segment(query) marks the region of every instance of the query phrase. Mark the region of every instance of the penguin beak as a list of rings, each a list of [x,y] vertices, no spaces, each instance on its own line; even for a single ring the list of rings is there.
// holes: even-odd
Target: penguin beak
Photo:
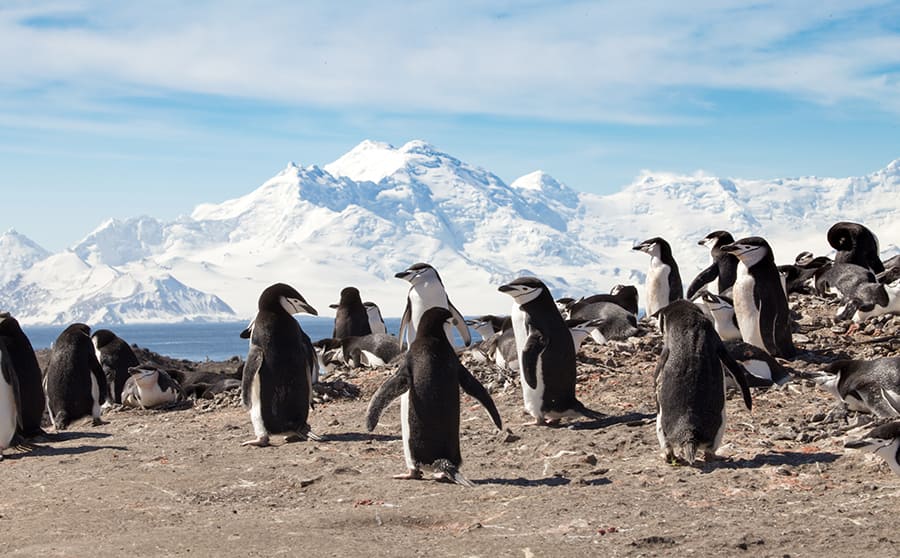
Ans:
[[[329,304],[329,308],[333,309],[337,309],[339,306],[339,304],[335,303],[331,304]]]
[[[733,244],[728,244],[720,247],[720,251],[728,253],[733,253],[738,252],[741,250],[740,249],[737,245]]]
[[[516,291],[517,290],[515,286],[509,285],[503,285],[498,288],[499,293],[500,292],[505,293],[511,293]]]
[[[282,306],[291,314],[306,313],[316,316],[318,315],[317,311],[310,305],[303,300],[298,298],[282,298]]]
[[[414,274],[415,273],[409,270],[406,270],[395,274],[395,278],[406,280],[407,280],[411,279]]]

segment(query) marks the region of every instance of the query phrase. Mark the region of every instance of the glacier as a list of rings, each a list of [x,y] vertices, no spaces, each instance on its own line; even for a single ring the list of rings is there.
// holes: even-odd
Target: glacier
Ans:
[[[864,223],[878,235],[885,258],[899,252],[900,226],[895,218],[900,198],[900,159],[864,177],[753,180],[643,171],[632,184],[609,196],[578,192],[539,170],[507,183],[490,171],[470,165],[418,139],[399,147],[367,139],[333,162],[323,166],[290,164],[256,189],[238,198],[197,206],[191,214],[166,223],[147,215],[109,219],[67,250],[53,255],[14,230],[0,236],[0,309],[10,311],[26,324],[118,323],[248,319],[255,313],[258,294],[271,283],[286,282],[296,287],[323,315],[345,285],[357,286],[365,300],[375,301],[387,317],[402,314],[408,285],[392,276],[417,260],[436,266],[454,303],[466,315],[509,312],[509,299],[496,291],[497,286],[526,273],[544,279],[556,297],[607,292],[614,284],[643,284],[648,259],[630,248],[647,237],[662,236],[670,242],[687,284],[708,262],[708,251],[696,242],[712,230],[727,229],[736,237],[758,235],[768,238],[778,263],[790,263],[799,251],[830,254],[825,233],[833,222],[844,220]]]

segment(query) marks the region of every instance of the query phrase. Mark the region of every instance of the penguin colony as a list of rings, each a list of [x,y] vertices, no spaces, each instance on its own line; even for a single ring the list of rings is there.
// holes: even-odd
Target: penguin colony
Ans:
[[[609,416],[588,407],[576,397],[576,351],[589,336],[599,344],[641,335],[644,327],[658,328],[664,340],[654,375],[657,435],[661,454],[667,462],[694,464],[698,456],[712,462],[725,434],[726,390],[737,390],[747,410],[752,408],[751,388],[776,388],[791,380],[788,364],[798,353],[793,343],[788,294],[802,292],[840,298],[841,307],[834,318],[859,324],[872,316],[900,312],[900,267],[896,261],[880,261],[877,237],[863,225],[840,221],[826,233],[835,252],[834,259],[802,252],[791,265],[776,266],[773,248],[761,237],[734,238],[728,231],[713,231],[697,243],[710,249],[711,264],[692,280],[686,292],[670,245],[661,236],[645,240],[633,248],[651,256],[645,290],[646,312],[639,324],[637,288],[618,284],[611,292],[578,299],[553,297],[548,286],[537,277],[519,277],[497,288],[513,300],[509,316],[482,316],[467,321],[451,302],[437,269],[426,263],[416,263],[395,275],[411,284],[398,336],[387,333],[378,307],[350,285],[340,292],[332,338],[312,342],[292,316],[316,311],[293,286],[278,282],[265,289],[258,298],[258,313],[240,336],[250,341],[240,378],[197,377],[140,363],[128,343],[106,328],[92,332],[87,324],[73,323],[58,336],[43,374],[28,339],[13,316],[0,313],[0,449],[44,440],[87,416],[93,425],[102,424],[101,410],[112,405],[161,409],[239,386],[254,436],[242,445],[266,446],[274,433],[285,435],[285,441],[328,441],[314,433],[309,421],[314,383],[331,363],[395,369],[370,400],[365,419],[367,430],[374,431],[386,406],[399,397],[405,472],[394,478],[417,479],[428,469],[439,479],[473,487],[461,470],[463,461],[459,438],[460,388],[479,402],[498,431],[504,424],[489,392],[459,360],[462,352],[519,373],[523,408],[535,427],[557,426],[564,419],[586,420],[601,429]],[[876,416],[876,427],[848,438],[844,447],[871,452],[883,458],[891,470],[900,475],[900,356],[872,360],[837,360],[824,367],[814,380],[849,409]],[[469,325],[483,338],[473,345]]]

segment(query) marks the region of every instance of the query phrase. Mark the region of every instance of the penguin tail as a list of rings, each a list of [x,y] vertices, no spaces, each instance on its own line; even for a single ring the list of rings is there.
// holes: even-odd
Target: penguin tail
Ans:
[[[587,418],[594,420],[602,420],[608,417],[607,415],[598,411],[593,410],[587,407],[582,403],[580,401],[576,400],[574,405],[572,406],[572,410],[578,413]]]
[[[472,487],[476,486],[460,472],[458,467],[448,460],[446,459],[437,459],[432,465],[435,471],[435,477],[439,479],[443,478],[451,481],[457,484],[468,487]]]
[[[682,444],[682,453],[683,459],[691,465],[695,464],[696,458],[697,448],[695,440],[688,440]]]

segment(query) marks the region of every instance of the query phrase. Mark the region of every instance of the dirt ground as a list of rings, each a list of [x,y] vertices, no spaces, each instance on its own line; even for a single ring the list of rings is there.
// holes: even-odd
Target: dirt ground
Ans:
[[[365,432],[364,414],[368,399],[392,370],[336,371],[322,393],[329,394],[310,414],[311,426],[328,441],[282,444],[266,448],[240,447],[252,434],[248,416],[233,393],[166,411],[111,410],[103,416],[109,423],[95,428],[83,422],[30,448],[8,449],[0,466],[0,554],[7,556],[344,556],[777,556],[896,556],[899,546],[900,479],[872,456],[842,448],[847,429],[868,418],[836,409],[835,401],[803,375],[840,356],[871,357],[898,354],[898,318],[882,318],[851,337],[828,318],[835,306],[807,296],[792,301],[801,314],[794,340],[802,352],[790,365],[798,377],[781,389],[754,390],[754,409],[749,413],[736,397],[727,401],[727,430],[719,453],[727,460],[692,467],[668,465],[661,457],[654,431],[652,377],[660,338],[651,332],[627,342],[585,346],[579,358],[579,398],[589,406],[611,416],[602,422],[572,421],[559,428],[526,426],[517,376],[468,360],[471,370],[490,388],[507,430],[498,433],[481,407],[463,395],[461,444],[465,462],[462,471],[478,486],[471,488],[431,481],[394,481],[390,475],[404,472],[397,403],[389,407],[374,433]],[[235,362],[204,364],[232,372]]]

